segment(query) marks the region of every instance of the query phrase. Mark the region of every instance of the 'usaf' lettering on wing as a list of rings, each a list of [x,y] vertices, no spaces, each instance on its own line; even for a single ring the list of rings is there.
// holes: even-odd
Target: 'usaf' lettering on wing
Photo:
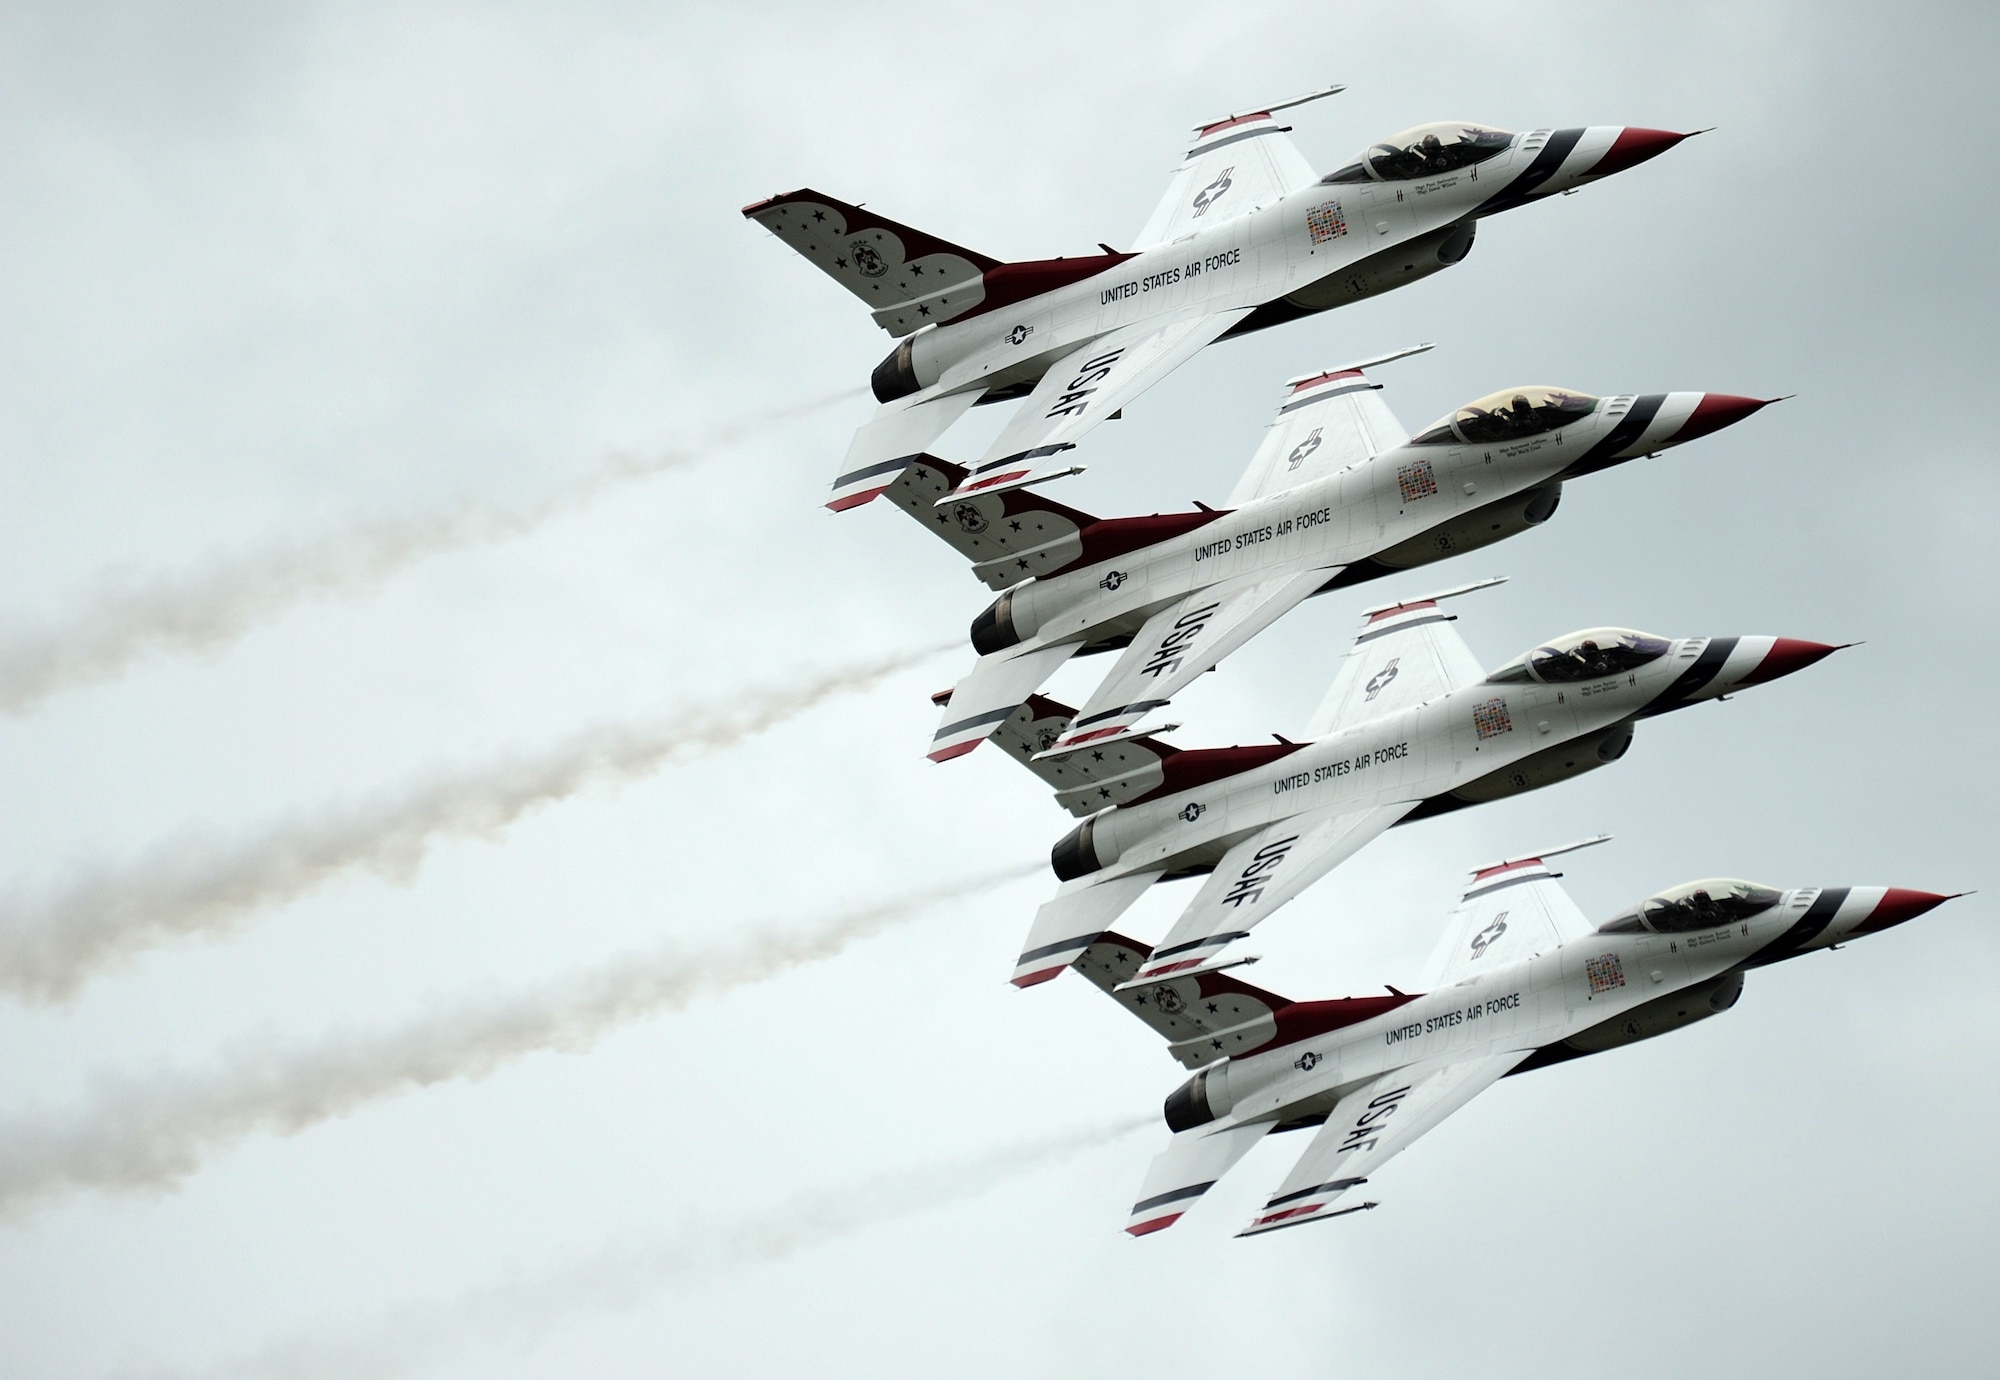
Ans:
[[[1298,837],[1294,835],[1266,845],[1258,850],[1222,899],[1224,904],[1236,907],[1247,901],[1254,902],[1260,898],[1271,873],[1281,866]]]
[[[1073,416],[1082,413],[1088,405],[1088,400],[1097,390],[1124,352],[1122,347],[1087,360],[1046,415],[1047,420],[1066,415]]]
[[[1219,607],[1219,603],[1212,603],[1181,616],[1162,640],[1152,657],[1142,669],[1142,674],[1157,677],[1174,670],[1183,662],[1185,650],[1198,638]]]

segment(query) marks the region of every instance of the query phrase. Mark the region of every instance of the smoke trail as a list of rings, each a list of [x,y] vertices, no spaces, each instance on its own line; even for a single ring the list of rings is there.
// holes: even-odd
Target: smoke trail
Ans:
[[[91,976],[148,948],[179,937],[216,934],[232,929],[252,909],[292,900],[347,872],[364,870],[407,881],[432,845],[446,837],[493,836],[526,812],[569,796],[591,784],[628,782],[650,775],[668,762],[728,747],[836,695],[863,689],[940,651],[942,645],[826,672],[797,686],[732,696],[727,703],[680,707],[648,720],[591,728],[536,754],[441,773],[394,796],[324,808],[232,845],[173,840],[134,862],[94,864],[46,898],[0,897],[0,989],[21,999],[45,1003],[69,998]]]
[[[943,903],[1026,877],[1042,867],[1037,863],[943,884],[884,903],[849,910],[802,927],[757,929],[727,949],[693,950],[677,945],[626,957],[547,989],[499,1001],[460,1006],[397,1029],[286,1048],[259,1038],[225,1051],[219,1070],[202,1074],[101,1078],[92,1106],[61,1122],[0,1121],[0,1215],[11,1215],[60,1194],[84,1190],[167,1192],[222,1148],[260,1132],[291,1135],[380,1099],[451,1080],[478,1079],[533,1052],[580,1052],[617,1027],[838,954],[848,945]]]
[[[673,1232],[655,1240],[612,1243],[579,1262],[536,1276],[507,1275],[475,1287],[455,1299],[406,1304],[387,1312],[363,1333],[345,1338],[301,1337],[272,1343],[254,1353],[195,1371],[151,1371],[149,1380],[335,1380],[399,1374],[432,1362],[477,1342],[531,1345],[575,1312],[629,1308],[666,1282],[770,1262],[858,1230],[967,1199],[1006,1181],[1158,1123],[1156,1113],[1058,1133],[952,1163],[905,1170],[795,1195],[757,1216],[745,1218],[685,1217]]]
[[[645,456],[614,454],[598,467],[537,500],[514,507],[471,503],[408,520],[357,525],[313,544],[246,555],[178,576],[106,576],[82,611],[56,625],[15,632],[0,644],[0,712],[22,714],[60,691],[115,678],[146,653],[193,654],[215,649],[274,619],[306,599],[364,590],[417,561],[449,551],[526,535],[554,518],[594,501],[610,490],[671,470],[688,467],[746,437],[853,397],[854,389],[725,428],[692,448]]]

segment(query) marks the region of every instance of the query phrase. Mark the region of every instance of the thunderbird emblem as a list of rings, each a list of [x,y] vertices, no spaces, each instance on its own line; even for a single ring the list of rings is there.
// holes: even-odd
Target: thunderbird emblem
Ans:
[[[951,512],[957,525],[966,533],[975,535],[986,530],[989,524],[985,516],[971,502],[956,504]]]
[[[883,276],[887,272],[888,264],[876,250],[865,240],[856,240],[850,246],[850,251],[858,271],[866,277],[875,278]]]

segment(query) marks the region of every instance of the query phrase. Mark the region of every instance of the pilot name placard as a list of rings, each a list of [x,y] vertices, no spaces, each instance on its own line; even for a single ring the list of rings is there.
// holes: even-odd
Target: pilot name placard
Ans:
[[[1519,1009],[1522,995],[1516,991],[1489,999],[1389,1030],[1385,1034],[1385,1043],[1390,1045],[1452,1028],[1509,1010]]]
[[[1199,275],[1240,264],[1242,248],[1234,248],[1191,261],[1183,265],[1133,279],[1102,290],[1099,295],[1101,305],[1162,289]]]

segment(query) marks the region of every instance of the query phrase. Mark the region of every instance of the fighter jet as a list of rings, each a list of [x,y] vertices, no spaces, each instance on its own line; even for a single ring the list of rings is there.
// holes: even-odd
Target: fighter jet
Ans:
[[[1131,250],[1008,264],[810,189],[774,196],[742,210],[868,305],[875,322],[902,342],[872,373],[880,410],[855,435],[827,504],[836,511],[867,503],[976,403],[1024,398],[1021,408],[949,497],[1014,487],[1077,471],[1061,457],[1082,437],[1210,343],[1379,294],[1457,263],[1470,251],[1478,220],[1630,169],[1689,136],[1651,129],[1607,126],[1512,133],[1462,121],[1427,124],[1375,144],[1324,178],[1294,149],[1275,113],[1340,91],[1338,86],[1203,124]]]
[[[1635,721],[1713,699],[1798,671],[1839,649],[1829,644],[1771,636],[1664,638],[1622,628],[1597,628],[1554,639],[1487,673],[1454,630],[1439,601],[1499,582],[1492,580],[1370,610],[1301,740],[1188,751],[1147,734],[1052,758],[1039,755],[1072,726],[1068,708],[1036,695],[1007,720],[996,741],[1055,789],[1057,802],[1085,820],[1052,848],[1052,867],[1063,884],[1037,914],[1011,980],[1024,988],[1056,977],[1154,882],[1208,873],[1206,882],[1132,979],[1141,983],[1200,967],[1390,826],[1544,787],[1621,758],[1631,744]]]
[[[1213,970],[1134,984],[1150,950],[1117,934],[1101,935],[1075,961],[1075,967],[1169,1041],[1173,1057],[1198,1072],[1165,1101],[1165,1121],[1175,1135],[1145,1177],[1125,1230],[1140,1236],[1172,1225],[1267,1132],[1319,1128],[1291,1172],[1239,1236],[1336,1218],[1377,1204],[1343,1199],[1390,1159],[1500,1078],[1659,1036],[1729,1009],[1739,1000],[1745,971],[1873,934],[1925,913],[1951,896],[1881,886],[1780,890],[1730,878],[1698,881],[1663,891],[1599,926],[1587,922],[1548,868],[1547,859],[1602,838],[1480,868],[1446,924],[1423,991],[1297,1003]]]
[[[951,692],[928,754],[940,762],[971,751],[1074,654],[1123,646],[1125,650],[1049,752],[1063,752],[1127,733],[1194,680],[1308,597],[1488,545],[1547,521],[1561,498],[1563,482],[1709,434],[1756,412],[1767,400],[1696,391],[1596,398],[1574,390],[1534,386],[1502,390],[1457,409],[1411,439],[1364,370],[1428,345],[1289,380],[1275,419],[1224,507],[1102,521],[1027,490],[961,498],[946,509],[933,506],[962,480],[965,471],[928,455],[917,457],[889,487],[890,499],[973,562],[974,574],[1002,594],[970,627],[979,661]]]

